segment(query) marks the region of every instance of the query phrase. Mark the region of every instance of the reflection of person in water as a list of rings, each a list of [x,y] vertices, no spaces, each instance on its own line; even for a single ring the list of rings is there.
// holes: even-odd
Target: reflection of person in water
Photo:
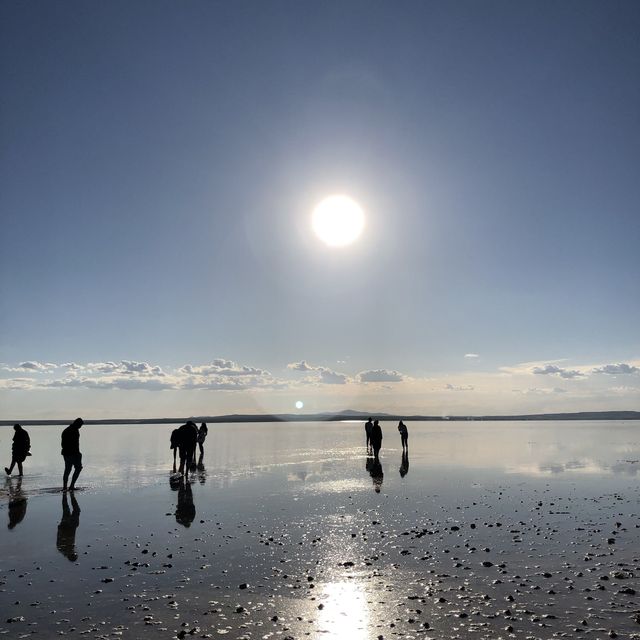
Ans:
[[[14,434],[12,442],[12,459],[9,467],[5,467],[5,471],[7,475],[11,475],[13,468],[17,465],[19,477],[23,475],[23,463],[27,456],[31,456],[30,449],[30,438],[28,433],[21,425],[16,423],[14,426]]]
[[[376,459],[378,458],[380,449],[382,444],[383,437],[381,428],[378,420],[375,420],[371,432],[371,443],[373,450],[374,455]]]
[[[205,466],[203,460],[203,454],[200,454],[197,465],[197,474],[200,484],[204,485],[206,480],[206,471]]]
[[[409,470],[409,466],[408,449],[403,449],[401,463],[399,470],[400,476],[404,477],[408,474]]]
[[[173,491],[177,490],[178,494],[177,504],[175,514],[176,522],[188,528],[194,520],[196,513],[191,486],[191,484],[181,477],[169,480]]]
[[[8,514],[9,518],[8,528],[12,529],[22,521],[26,515],[27,503],[27,497],[22,491],[22,478],[19,476],[15,485],[7,479],[9,494]]]
[[[62,516],[57,531],[57,538],[56,542],[57,548],[69,561],[75,562],[78,557],[75,547],[76,530],[79,526],[80,508],[76,499],[75,494],[71,493],[70,495],[72,510],[70,510],[68,500],[68,494],[63,492],[62,503]]]
[[[383,482],[383,478],[384,476],[382,466],[379,458],[376,457],[372,459],[368,469],[373,482],[373,486],[376,493],[380,493]]]

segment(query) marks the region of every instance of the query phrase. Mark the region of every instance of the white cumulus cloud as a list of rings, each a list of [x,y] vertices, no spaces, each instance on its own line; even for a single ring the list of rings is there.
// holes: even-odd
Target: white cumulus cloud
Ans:
[[[378,369],[374,370],[369,370],[360,372],[357,377],[360,382],[400,382],[404,380],[404,376],[400,372],[393,370]]]
[[[596,373],[612,375],[625,375],[634,374],[640,372],[640,367],[639,367],[625,363],[618,363],[616,364],[608,364],[597,367],[592,370],[593,373]]]

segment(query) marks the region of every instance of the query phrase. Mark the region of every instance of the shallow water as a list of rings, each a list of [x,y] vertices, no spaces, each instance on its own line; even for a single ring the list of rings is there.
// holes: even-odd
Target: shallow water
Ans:
[[[1,516],[8,526],[0,528],[0,633],[48,637],[60,633],[93,637],[175,637],[183,632],[194,637],[265,638],[384,638],[605,637],[640,637],[640,600],[636,594],[640,572],[640,424],[631,422],[442,422],[409,424],[409,455],[403,460],[396,424],[385,424],[380,468],[366,456],[362,423],[211,424],[205,447],[204,465],[186,484],[171,476],[170,425],[84,426],[80,433],[84,467],[74,498],[61,495],[60,427],[30,427],[33,455],[25,462],[25,477],[0,484]],[[0,451],[10,451],[11,428],[0,431]]]

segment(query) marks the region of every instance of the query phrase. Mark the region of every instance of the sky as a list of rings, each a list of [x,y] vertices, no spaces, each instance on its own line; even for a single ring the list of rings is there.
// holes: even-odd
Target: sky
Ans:
[[[142,417],[274,412],[309,412],[348,409],[441,415],[640,409],[640,38],[640,5],[633,1],[332,1],[19,1],[0,3],[0,419]],[[328,248],[311,231],[311,211],[331,194],[346,194],[361,205],[367,222],[360,238],[347,247]]]

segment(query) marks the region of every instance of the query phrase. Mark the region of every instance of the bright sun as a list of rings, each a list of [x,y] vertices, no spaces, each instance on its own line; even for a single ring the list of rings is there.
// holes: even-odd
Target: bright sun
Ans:
[[[312,215],[312,227],[317,236],[329,246],[336,247],[349,245],[359,237],[364,227],[365,219],[363,211],[359,204],[352,199],[344,195],[332,195],[321,201],[314,209]]]

